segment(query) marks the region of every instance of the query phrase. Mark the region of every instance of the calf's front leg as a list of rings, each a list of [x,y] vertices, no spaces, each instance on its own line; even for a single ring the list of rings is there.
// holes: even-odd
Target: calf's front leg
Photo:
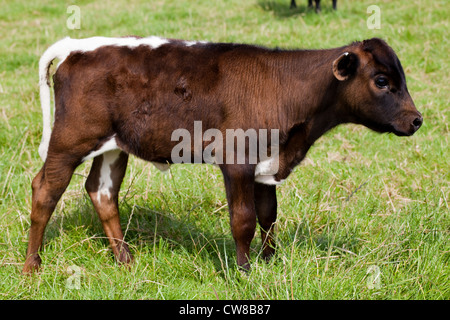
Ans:
[[[226,192],[230,216],[231,231],[236,244],[237,260],[238,266],[246,270],[250,269],[249,258],[250,245],[255,233],[256,225],[256,214],[254,198],[254,166],[246,165],[235,165],[223,165],[221,168],[224,178]]]
[[[263,257],[267,262],[275,252],[274,229],[277,216],[277,210],[276,185],[268,185],[257,183],[255,183],[254,191],[255,195],[255,203],[256,211],[261,231],[261,237],[263,245]]]

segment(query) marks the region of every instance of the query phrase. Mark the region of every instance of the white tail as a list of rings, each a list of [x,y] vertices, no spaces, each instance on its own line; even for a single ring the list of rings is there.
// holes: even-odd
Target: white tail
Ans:
[[[50,89],[48,75],[48,69],[53,59],[49,60],[48,59],[44,60],[43,58],[46,58],[45,55],[41,58],[39,65],[39,74],[40,98],[43,117],[43,133],[41,142],[38,150],[41,158],[45,162],[47,154],[50,139],[51,131],[51,127],[50,123],[51,119],[51,106]]]
[[[41,158],[45,162],[49,145],[51,133],[51,101],[50,92],[49,69],[52,62],[56,57],[62,61],[65,59],[72,49],[71,46],[66,45],[72,40],[67,37],[57,42],[47,49],[42,56],[39,62],[39,75],[40,97],[43,119],[43,133],[41,142],[38,150]]]

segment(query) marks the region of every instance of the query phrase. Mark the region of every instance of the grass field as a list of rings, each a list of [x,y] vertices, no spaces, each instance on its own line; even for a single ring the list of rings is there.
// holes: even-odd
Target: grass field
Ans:
[[[450,6],[447,0],[428,1],[416,0],[338,1],[338,12],[332,12],[331,1],[323,1],[321,15],[306,9],[307,0],[297,0],[298,10],[289,10],[289,0],[171,1],[137,1],[111,0],[95,1],[1,0],[0,29],[0,299],[450,299],[449,130],[449,26]],[[120,36],[129,35],[150,35],[197,40],[254,43],[285,48],[329,48],[376,36],[384,38],[396,51],[405,69],[410,93],[424,117],[424,126],[412,137],[400,138],[390,134],[380,135],[360,126],[344,125],[334,129],[318,140],[304,161],[278,190],[277,254],[268,264],[261,259],[259,230],[252,244],[250,274],[243,274],[237,269],[221,173],[216,167],[201,165],[172,166],[169,174],[161,174],[150,164],[131,157],[122,188],[120,202],[122,225],[135,260],[129,269],[116,264],[96,214],[83,186],[91,163],[80,166],[47,227],[42,256],[43,266],[41,272],[30,277],[21,275],[30,225],[31,181],[42,165],[37,151],[42,129],[38,87],[38,59],[48,46],[62,37]],[[81,9],[81,29],[69,30],[65,21],[72,16],[65,10],[73,3]],[[367,6],[377,4],[381,10],[381,29],[368,29]]]

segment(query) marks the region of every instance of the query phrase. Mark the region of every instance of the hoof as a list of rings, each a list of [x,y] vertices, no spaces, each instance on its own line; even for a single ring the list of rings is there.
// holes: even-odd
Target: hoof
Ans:
[[[123,245],[119,250],[119,252],[116,256],[117,261],[121,264],[128,264],[132,262],[133,261],[133,257],[130,252],[127,245]]]
[[[35,254],[30,256],[26,259],[22,272],[24,274],[30,274],[39,271],[40,265],[41,267],[41,259],[39,255],[37,254]]]

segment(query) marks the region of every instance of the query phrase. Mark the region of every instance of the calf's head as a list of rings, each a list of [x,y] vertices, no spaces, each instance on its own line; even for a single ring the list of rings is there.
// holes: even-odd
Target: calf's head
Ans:
[[[375,38],[353,44],[333,62],[333,74],[340,82],[339,91],[340,101],[350,116],[352,122],[358,123],[378,132],[391,132],[399,136],[408,136],[413,134],[421,127],[423,120],[422,115],[417,110],[407,88],[404,72],[399,60],[394,52],[383,40]]]

